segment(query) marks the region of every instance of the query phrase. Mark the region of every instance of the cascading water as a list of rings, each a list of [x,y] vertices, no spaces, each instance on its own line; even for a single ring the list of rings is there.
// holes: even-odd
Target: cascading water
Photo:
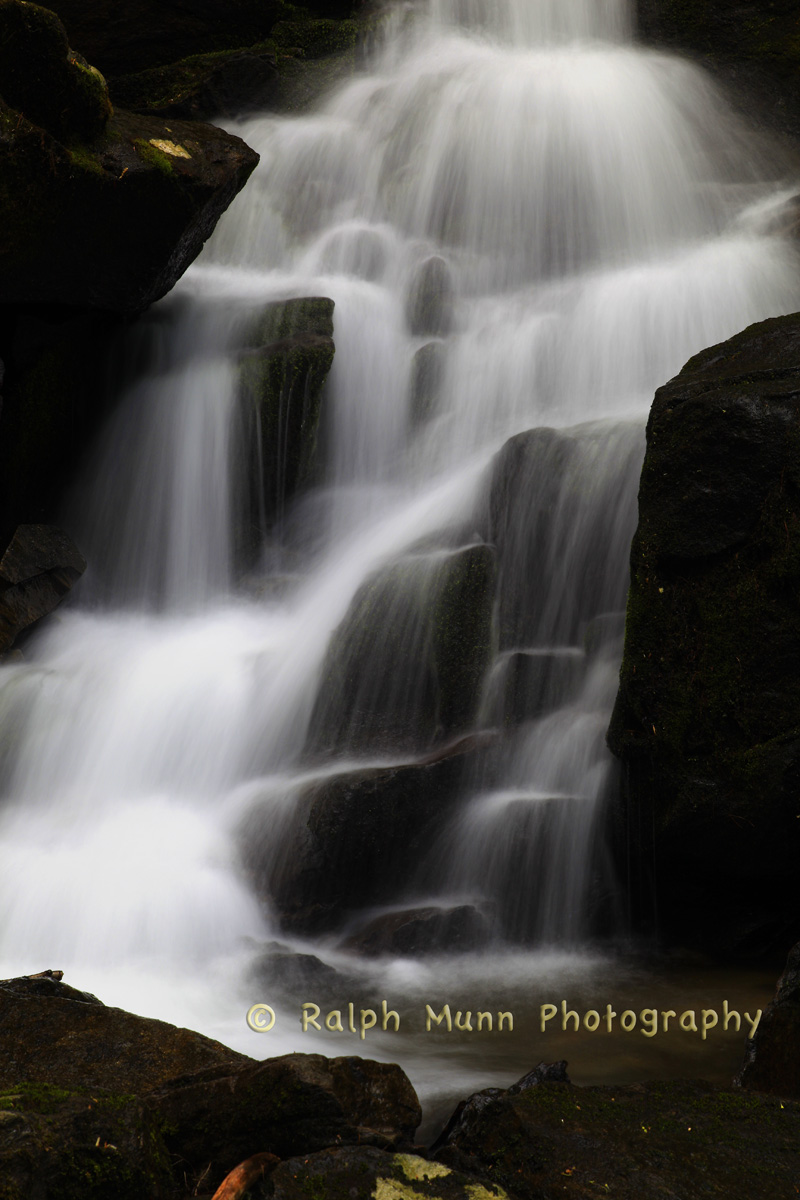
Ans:
[[[444,748],[474,727],[488,733],[452,783],[440,819],[401,880],[381,870],[373,896],[345,890],[342,908],[292,925],[352,974],[360,968],[335,942],[376,912],[418,904],[474,906],[490,939],[465,972],[485,980],[487,956],[505,945],[576,947],[593,932],[592,911],[613,928],[616,885],[602,837],[611,762],[603,741],[615,687],[644,424],[653,392],[695,352],[764,317],[800,308],[798,262],[790,243],[768,230],[767,198],[778,193],[786,166],[746,131],[696,67],[634,46],[625,0],[432,0],[426,10],[387,21],[387,41],[368,68],[309,117],[253,117],[236,129],[261,155],[261,166],[173,297],[142,324],[152,369],[124,395],[77,504],[74,533],[94,566],[79,595],[0,678],[3,775],[0,974],[58,966],[111,1002],[192,1025],[257,1054],[242,1018],[243,971],[281,922],[257,897],[242,866],[243,829],[249,865],[276,903],[310,800],[366,765],[449,763]],[[323,405],[323,478],[275,524],[245,587],[238,584],[237,369],[241,329],[268,300],[327,295],[335,301],[335,358]],[[419,987],[432,976],[386,961],[369,978]],[[507,959],[520,983],[546,961],[529,950]],[[293,1023],[283,1044],[299,1049]]]

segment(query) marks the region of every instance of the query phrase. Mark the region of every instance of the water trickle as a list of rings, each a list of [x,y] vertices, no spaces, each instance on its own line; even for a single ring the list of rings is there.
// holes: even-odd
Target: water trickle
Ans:
[[[758,319],[800,308],[796,251],[772,220],[789,165],[744,128],[696,66],[635,46],[625,0],[434,0],[414,11],[398,5],[385,42],[364,71],[308,116],[255,116],[235,128],[261,155],[260,166],[175,294],[149,317],[151,368],[132,379],[75,504],[75,530],[93,568],[71,606],[26,651],[28,662],[0,672],[2,907],[0,973],[59,965],[109,1001],[190,1023],[253,1052],[238,1011],[242,967],[270,935],[316,937],[316,950],[341,964],[335,940],[382,908],[471,903],[487,918],[495,943],[576,945],[615,920],[619,893],[604,839],[604,805],[613,782],[603,738],[615,689],[644,425],[653,392],[693,354]],[[267,303],[306,295],[333,299],[336,352],[323,403],[317,475],[274,524],[262,503],[244,539],[242,421],[239,376],[245,326]],[[339,829],[341,874],[358,874],[347,848],[369,857],[381,896],[343,889],[339,908],[315,895],[308,815],[324,862],[326,829]],[[292,868],[308,889],[282,931],[268,880]],[[367,829],[365,790],[414,816],[401,831],[377,818]],[[205,963],[205,983],[188,1000],[181,972]],[[403,984],[389,958],[382,978]]]

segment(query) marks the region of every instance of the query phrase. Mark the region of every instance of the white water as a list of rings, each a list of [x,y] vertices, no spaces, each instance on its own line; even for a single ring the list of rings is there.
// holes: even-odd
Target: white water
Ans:
[[[0,746],[8,744],[3,781],[0,976],[55,967],[112,1003],[203,1029],[255,1055],[313,1046],[288,1016],[266,1046],[244,1027],[244,1009],[256,997],[242,972],[277,924],[252,893],[239,864],[236,830],[255,802],[278,847],[303,775],[302,750],[326,648],[363,580],[427,536],[446,540],[477,521],[488,465],[509,435],[544,425],[562,430],[575,455],[558,485],[542,558],[524,567],[537,620],[500,652],[520,647],[581,649],[587,620],[623,608],[643,427],[654,390],[697,351],[764,317],[800,308],[796,255],[790,243],[767,230],[785,167],[741,127],[696,67],[630,44],[628,6],[620,0],[436,0],[416,22],[398,21],[381,58],[314,114],[294,119],[253,118],[236,129],[261,155],[261,165],[199,261],[145,332],[153,369],[123,396],[83,495],[76,533],[94,568],[75,598],[0,679]],[[603,738],[614,691],[619,649],[612,638],[589,664],[582,689],[519,728],[507,744],[499,784],[465,790],[460,816],[408,889],[418,899],[466,897],[508,914],[503,934],[575,947],[585,936],[609,764]],[[229,472],[235,402],[231,348],[244,316],[267,299],[305,295],[334,298],[336,355],[325,401],[326,476],[322,487],[298,506],[270,560],[295,578],[276,600],[237,591],[231,532],[236,500]],[[444,375],[436,412],[420,428],[410,421],[409,391],[413,354],[430,338],[409,334],[404,310],[415,272],[432,253],[445,258],[455,288],[450,330],[441,336]],[[494,960],[446,970],[477,980],[506,971],[513,987],[535,972],[562,976],[589,957],[506,951],[499,945]],[[418,992],[430,978],[427,968],[390,963],[364,971],[365,980]],[[328,944],[321,951],[340,966],[344,955]],[[370,1052],[398,1056],[392,1042]]]

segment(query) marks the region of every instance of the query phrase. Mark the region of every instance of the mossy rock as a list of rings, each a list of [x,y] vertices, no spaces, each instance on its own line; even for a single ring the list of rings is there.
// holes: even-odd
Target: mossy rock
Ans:
[[[140,1200],[146,1195],[151,1200],[173,1200],[178,1191],[159,1121],[136,1096],[115,1094],[96,1088],[66,1088],[44,1083],[21,1082],[4,1088],[0,1097],[0,1197],[4,1200],[29,1200],[32,1195],[47,1200]]]
[[[543,1196],[585,1197],[607,1195],[623,1200],[656,1200],[660,1197],[686,1195],[687,1171],[691,1174],[691,1200],[715,1200],[723,1196],[746,1196],[748,1200],[769,1200],[778,1195],[789,1197],[797,1181],[796,1149],[800,1126],[800,1105],[697,1082],[675,1081],[618,1087],[577,1087],[567,1083],[542,1082],[518,1092],[480,1092],[455,1124],[436,1160],[505,1188],[520,1200],[537,1200]]]
[[[0,303],[51,303],[136,314],[166,293],[196,256],[221,215],[253,170],[259,158],[242,141],[211,126],[131,115],[118,110],[100,138],[68,147],[0,101],[0,208],[5,216],[0,232]]]
[[[84,141],[101,135],[112,113],[106,82],[100,73],[69,47],[65,31],[59,19],[48,9],[20,0],[0,0],[0,94],[7,105],[22,114],[26,120],[41,127],[61,141]]]
[[[628,765],[629,812],[653,830],[655,845],[643,845],[643,854],[656,856],[664,922],[683,936],[713,937],[716,949],[725,949],[742,921],[762,946],[800,922],[796,877],[800,840],[797,806],[800,765],[800,535],[800,315],[763,322],[693,358],[676,378],[656,393],[647,428],[647,448],[639,495],[639,523],[631,550],[631,578],[620,689],[609,733],[610,748]]]
[[[292,1159],[279,1165],[262,1187],[259,1195],[280,1200],[407,1200],[508,1200],[502,1188],[486,1184],[442,1165],[411,1154],[391,1154],[365,1147],[326,1150],[312,1156]]]
[[[411,751],[420,752],[468,730],[475,716],[481,684],[492,653],[495,558],[493,546],[481,544],[458,549],[410,556],[376,573],[356,594],[347,615],[333,637],[322,671],[323,678],[311,722],[308,746],[317,754],[343,747],[355,753]]]
[[[115,79],[112,85],[115,102],[133,111],[201,120],[219,116],[234,117],[252,110],[271,109],[280,106],[280,89],[274,42],[268,41],[251,47],[190,57],[175,63]]]

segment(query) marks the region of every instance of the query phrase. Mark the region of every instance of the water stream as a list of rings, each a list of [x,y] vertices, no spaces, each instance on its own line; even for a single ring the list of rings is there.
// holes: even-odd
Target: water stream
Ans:
[[[254,116],[234,128],[262,156],[259,168],[179,287],[139,323],[129,379],[67,519],[92,568],[69,603],[0,675],[1,783],[0,976],[55,967],[108,1002],[198,1028],[258,1057],[298,1048],[353,1053],[327,1034],[301,1034],[296,1012],[321,975],[270,992],[269,944],[313,954],[343,972],[339,1004],[369,996],[440,997],[504,985],[503,1007],[541,987],[586,989],[627,973],[610,947],[624,933],[622,885],[607,846],[605,810],[615,779],[603,738],[614,696],[645,422],[654,391],[694,353],[765,317],[800,308],[797,252],[769,220],[790,182],[787,159],[744,126],[696,66],[635,45],[625,0],[435,0],[387,19],[385,38],[361,73],[308,116]],[[267,879],[290,863],[307,788],[343,780],[357,767],[416,763],[448,740],[426,716],[429,662],[422,632],[450,559],[499,545],[491,645],[474,714],[461,733],[484,730],[486,748],[467,757],[453,804],[409,872],[317,929],[282,923],[279,905],[253,888],[253,847]],[[283,513],[244,576],[236,554],[240,496],[236,361],[242,327],[266,302],[307,295],[333,298],[336,353],[323,404],[324,469],[315,488]],[[481,916],[481,945],[458,956],[357,958],[341,942],[375,916],[414,906],[467,908]],[[384,623],[348,642],[362,708],[324,755],[315,740],[331,647],[372,580],[385,579]],[[474,1057],[449,1063],[453,1091],[528,1068],[518,1040],[507,1058],[482,1042]],[[370,1041],[370,1054],[400,1059],[427,1094],[443,1091],[441,1057],[426,1067],[421,1042]],[[432,345],[438,368],[437,394],[422,417],[413,408],[415,354]],[[433,269],[446,302],[428,325],[414,317],[414,288]],[[267,1044],[244,1026],[247,1004],[270,998],[282,1015]]]

